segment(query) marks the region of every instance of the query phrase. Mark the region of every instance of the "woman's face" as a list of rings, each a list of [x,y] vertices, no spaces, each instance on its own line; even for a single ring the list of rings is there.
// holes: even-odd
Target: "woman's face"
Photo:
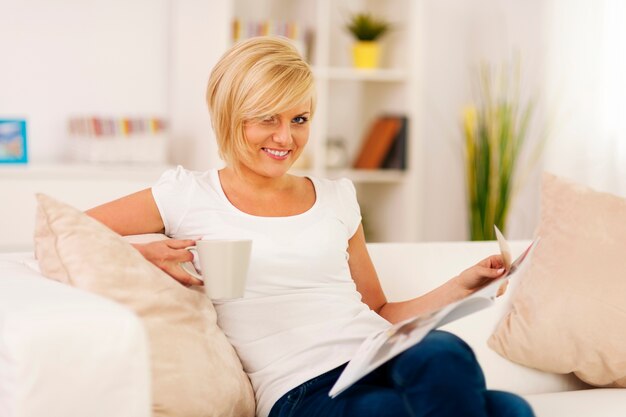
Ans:
[[[241,161],[242,165],[257,174],[268,177],[279,177],[285,174],[300,155],[308,141],[310,129],[309,123],[311,103],[307,102],[278,114],[269,115],[256,119],[249,120],[244,123],[244,133],[249,146],[248,156]]]

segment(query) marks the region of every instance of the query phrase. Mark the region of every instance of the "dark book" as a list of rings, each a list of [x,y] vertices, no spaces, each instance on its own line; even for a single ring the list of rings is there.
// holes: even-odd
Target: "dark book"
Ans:
[[[401,126],[396,136],[393,141],[392,145],[381,166],[384,169],[392,169],[405,170],[407,166],[406,157],[407,159],[407,150],[408,118],[404,116],[400,117],[401,121]]]

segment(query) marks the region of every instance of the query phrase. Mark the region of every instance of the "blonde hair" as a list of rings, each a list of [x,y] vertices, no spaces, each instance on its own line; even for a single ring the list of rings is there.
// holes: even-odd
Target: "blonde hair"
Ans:
[[[244,131],[244,121],[281,113],[310,99],[311,105],[311,119],[315,108],[315,89],[313,77],[310,67],[303,59],[294,46],[285,38],[264,36],[247,39],[236,44],[222,56],[212,71],[208,83],[206,97],[212,124],[216,137],[220,156],[227,164],[236,168],[236,161],[245,157],[248,147]]]

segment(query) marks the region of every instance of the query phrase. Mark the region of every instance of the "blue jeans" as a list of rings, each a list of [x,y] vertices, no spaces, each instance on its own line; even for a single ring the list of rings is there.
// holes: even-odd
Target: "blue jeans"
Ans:
[[[270,417],[417,417],[533,417],[534,413],[526,401],[511,393],[486,389],[484,376],[471,348],[462,340],[454,335],[443,331],[433,331],[426,336],[423,341],[399,355],[366,376],[334,399],[328,397],[328,392],[342,371],[345,365],[323,374],[291,390],[275,403],[270,413]]]

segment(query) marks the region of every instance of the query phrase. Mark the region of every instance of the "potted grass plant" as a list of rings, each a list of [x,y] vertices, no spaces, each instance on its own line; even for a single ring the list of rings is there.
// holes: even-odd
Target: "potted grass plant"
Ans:
[[[379,40],[390,28],[390,23],[381,18],[378,18],[369,13],[356,13],[351,16],[346,25],[346,29],[351,33],[355,40],[353,47],[353,61],[356,68],[378,68],[380,60],[380,45]]]
[[[533,105],[531,101],[524,102],[520,97],[519,84],[519,64],[496,71],[484,63],[479,70],[479,92],[476,104],[466,107],[463,116],[463,126],[465,141],[465,163],[469,216],[469,228],[471,240],[495,240],[494,224],[504,233],[506,228],[510,206],[523,177],[520,172],[522,168],[530,169],[537,160],[542,148],[543,140],[539,141],[530,159],[525,164],[522,160],[522,153],[528,138],[528,130],[533,112]]]

